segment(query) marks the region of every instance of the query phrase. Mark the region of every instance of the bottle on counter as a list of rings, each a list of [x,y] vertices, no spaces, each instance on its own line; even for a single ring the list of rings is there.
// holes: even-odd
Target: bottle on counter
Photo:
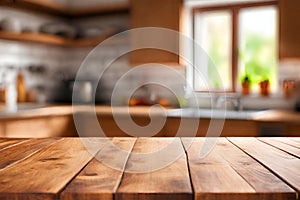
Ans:
[[[23,77],[22,73],[19,70],[17,77],[17,102],[22,103],[22,102],[26,102],[26,88]]]

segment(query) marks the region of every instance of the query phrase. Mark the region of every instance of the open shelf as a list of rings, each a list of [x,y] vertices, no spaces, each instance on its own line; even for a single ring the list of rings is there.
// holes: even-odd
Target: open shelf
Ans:
[[[0,39],[1,39],[24,42],[29,42],[41,44],[45,44],[64,47],[92,47],[96,46],[106,39],[112,35],[109,35],[94,39],[68,39],[57,36],[49,35],[45,34],[25,33],[21,33],[19,34],[1,31],[0,32]],[[128,39],[124,37],[125,38],[119,38],[109,43],[112,45],[116,44],[125,43],[129,40]]]
[[[51,14],[67,17],[82,17],[112,13],[128,12],[129,10],[129,4],[128,2],[124,2],[110,3],[102,5],[83,8],[74,9],[68,8],[64,5],[44,0],[4,0],[0,2],[0,5],[3,5],[15,8],[22,9]]]

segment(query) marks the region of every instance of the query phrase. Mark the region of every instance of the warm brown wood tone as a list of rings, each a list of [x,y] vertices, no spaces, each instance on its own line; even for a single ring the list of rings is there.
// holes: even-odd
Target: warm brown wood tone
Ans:
[[[14,114],[5,114],[3,112],[0,116],[0,137],[17,137],[21,138],[36,137],[60,137],[79,136],[74,124],[72,106],[47,106],[43,108],[36,108],[32,110],[21,111]],[[270,110],[259,112],[249,119],[226,119],[221,136],[224,137],[238,137],[275,136],[296,137],[300,136],[300,114],[292,111],[276,110]],[[119,137],[130,136],[120,129],[116,124],[112,116],[112,107],[108,106],[96,106],[95,108],[98,120],[107,137]],[[210,122],[209,118],[195,118],[190,120],[184,127],[184,132],[178,137],[193,137],[192,125],[199,123],[199,127],[197,130],[197,136],[202,137],[206,135]],[[90,116],[92,112],[88,106],[74,106],[74,113],[81,115],[83,130],[87,136],[98,136],[90,125]],[[181,123],[180,117],[170,116],[166,118],[166,123],[162,128],[155,136],[161,137],[166,136],[175,136],[180,123]],[[149,115],[150,107],[138,107],[130,107],[129,110],[133,120],[139,125],[143,126],[147,125],[150,121]],[[127,107],[115,107],[114,109],[117,115],[126,117]],[[164,119],[165,115],[163,110],[151,110],[155,119],[159,118]],[[140,131],[138,136],[149,136],[149,134],[143,135]],[[267,132],[263,131],[267,127]],[[215,131],[212,132],[216,135]]]
[[[299,137],[300,135],[300,124],[298,123],[287,123],[286,133],[285,136],[292,137]]]
[[[171,137],[176,136],[176,135],[180,137],[192,137],[196,136],[199,137],[203,137],[207,136],[209,127],[214,128],[212,123],[211,125],[211,119],[206,119],[204,118],[200,119],[194,118],[196,119],[184,119],[184,132],[183,132],[179,135],[176,134],[178,134],[178,129],[181,122],[181,118],[167,118],[167,121],[165,127],[165,136]],[[234,137],[241,136],[254,137],[258,136],[257,126],[255,122],[250,120],[233,120],[227,119],[229,120],[225,120],[224,126],[221,130],[221,135],[217,135],[219,134],[217,132],[213,132],[214,136],[219,137],[217,136],[228,137]],[[196,132],[194,131],[195,123],[196,123],[200,124]],[[212,137],[212,135],[209,136]],[[211,134],[211,129],[210,132]]]
[[[278,5],[279,0],[269,0],[271,1],[260,2],[246,3],[240,4],[242,3],[234,3],[226,5],[216,6],[208,6],[198,7],[194,8],[194,12],[204,12],[218,10],[238,9],[247,8],[260,7],[267,6]]]
[[[28,119],[12,120],[7,120],[5,123],[5,136],[11,138],[33,138],[56,137],[62,137],[77,136],[76,129],[73,120],[72,115],[66,116],[48,116]]]
[[[279,43],[279,57],[281,60],[290,59],[294,60],[295,59],[300,59],[300,21],[298,20],[300,17],[300,1],[298,0],[279,0],[280,20]]]
[[[259,140],[271,145],[282,150],[295,156],[296,157],[300,158],[300,143],[298,146],[297,142],[292,141],[291,139],[281,138],[258,138]]]
[[[131,171],[136,171],[140,165],[142,170],[146,169],[153,164],[154,157],[149,158],[134,156],[130,156],[126,165],[126,170],[129,172],[125,172],[121,183],[116,195],[116,200],[127,199],[145,199],[149,200],[160,199],[165,199],[174,200],[178,199],[182,200],[187,199],[193,199],[186,158],[184,151],[179,138],[172,139],[162,138],[139,138],[136,143],[132,152],[134,154],[140,153],[147,155],[154,152],[159,151],[163,148],[170,148],[167,154],[158,154],[166,158],[177,158],[173,157],[182,154],[182,156],[176,161],[162,168],[151,172],[141,173],[131,173]]]
[[[182,0],[162,0],[164,1],[156,0],[130,0],[131,13],[131,28],[152,27],[156,27],[169,29],[180,32],[180,18],[182,10]],[[153,49],[147,49],[143,49],[134,51],[130,53],[130,62],[134,65],[146,63],[172,63],[179,64],[179,56],[169,52],[161,50]],[[154,36],[150,32],[149,35],[142,33],[132,33],[130,37],[132,48],[142,47],[151,45],[165,43],[164,47],[170,47],[175,50],[179,50],[179,37],[171,35],[173,36],[168,35],[164,37],[162,34]]]
[[[58,194],[75,175],[92,159],[92,156],[84,147],[80,139],[71,138],[67,138],[58,142],[44,148],[44,149],[6,169],[0,170],[0,198],[13,199],[56,199]],[[97,152],[107,141],[107,139],[98,139],[97,142],[91,143],[94,152]],[[88,143],[88,140],[84,141]]]
[[[199,158],[200,150],[204,143],[218,138],[101,138],[65,138],[20,140],[0,139],[0,144],[12,145],[0,150],[1,163],[11,163],[7,167],[0,169],[0,199],[30,199],[47,200],[62,199],[66,200],[117,199],[127,200],[132,199],[176,199],[233,200],[237,199],[252,200],[286,199],[296,200],[298,195],[294,189],[299,190],[299,167],[300,161],[298,152],[293,151],[283,143],[295,148],[299,148],[300,138],[281,138],[281,145],[277,142],[280,138],[260,138],[263,142],[255,138],[219,138],[211,153],[203,158]],[[137,173],[138,170],[156,169],[155,166],[159,161],[166,164],[153,171],[144,173]],[[90,154],[85,148],[82,143],[89,144]],[[158,152],[149,157],[143,156]],[[91,155],[97,155],[96,159]]]
[[[45,0],[15,0],[13,1],[2,1],[1,0],[0,5],[3,5],[21,9],[29,10],[42,13],[45,13],[57,15],[65,17],[83,17],[88,16],[105,14],[109,13],[113,13],[128,12],[129,10],[129,4],[126,2],[108,3],[100,6],[96,6],[83,8],[74,9],[68,8],[65,6],[61,4]]]
[[[229,140],[255,159],[264,165],[276,174],[290,185],[299,192],[300,190],[300,162],[299,158],[293,156],[286,152],[274,147],[269,145],[254,138],[229,138]]]
[[[121,12],[127,13],[130,9],[129,3],[127,2],[118,2],[110,3],[112,2],[105,4],[104,4],[100,6],[89,7],[83,8],[73,9],[69,11],[68,15],[71,17],[83,17],[102,14],[123,13]]]
[[[208,156],[203,159],[199,158],[201,149],[208,140],[212,141],[214,139],[204,138],[196,138],[190,146],[187,145],[191,139],[183,139],[183,143],[187,151],[192,181],[194,187],[195,199],[226,199],[224,200],[241,199],[295,199],[296,197],[295,192],[287,185],[265,168],[232,144],[224,138],[219,138],[214,149],[210,152]]]
[[[110,36],[114,34],[114,33],[108,35],[101,38],[93,39],[68,39],[56,36],[43,34],[24,33],[18,34],[1,31],[0,32],[0,39],[4,39],[8,40],[26,42],[31,42],[35,43],[52,45],[66,47],[91,47],[96,46],[102,42]],[[121,39],[121,38],[117,41],[116,39],[113,44],[123,43],[126,42],[126,38]]]
[[[102,149],[97,155],[83,170],[67,187],[62,194],[61,197],[62,200],[89,199],[98,199],[113,200],[113,195],[116,191],[118,187],[121,180],[127,159],[132,149],[136,139],[134,138],[115,138]],[[120,149],[126,151],[126,152],[119,151]]]
[[[13,165],[14,164],[23,160],[44,148],[45,147],[55,142],[59,139],[31,139],[33,140],[26,141],[22,143],[17,143],[19,144],[11,146],[8,148],[3,149],[5,150],[0,151],[0,157],[6,159],[0,159],[0,170],[4,168],[6,168]]]
[[[25,142],[27,140],[21,139],[8,139],[10,140],[6,139],[1,139],[0,144],[0,150],[1,150],[8,147],[13,146],[17,144]]]

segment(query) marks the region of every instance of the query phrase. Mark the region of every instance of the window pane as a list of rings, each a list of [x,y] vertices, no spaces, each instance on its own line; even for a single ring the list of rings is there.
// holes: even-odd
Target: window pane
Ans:
[[[268,79],[270,80],[272,91],[276,90],[277,86],[277,56],[278,52],[277,43],[277,8],[270,6],[268,7],[253,8],[245,9],[241,10],[239,17],[239,75],[240,77],[248,73],[252,82],[252,87],[254,91],[258,91],[258,83],[263,80]]]
[[[208,55],[204,54],[201,49],[195,47],[195,64],[197,68],[194,78],[195,82],[194,84],[196,90],[218,89],[231,89],[232,83],[231,71],[232,43],[232,16],[230,11],[226,11],[217,11],[200,13],[196,14],[195,19],[195,40],[203,49]],[[201,74],[200,76],[197,72],[199,70]],[[207,55],[210,57],[210,59],[207,58]],[[206,79],[207,81],[202,80]]]

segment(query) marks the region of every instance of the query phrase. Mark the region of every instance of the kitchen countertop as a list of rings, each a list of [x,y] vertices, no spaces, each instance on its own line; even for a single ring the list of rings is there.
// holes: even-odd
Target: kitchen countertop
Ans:
[[[223,110],[200,109],[190,108],[177,109],[167,108],[166,109],[159,107],[140,106],[134,107],[114,107],[102,105],[96,105],[95,108],[85,105],[77,105],[73,107],[70,105],[50,105],[42,104],[44,105],[34,104],[24,104],[19,106],[19,110],[15,112],[11,113],[5,111],[3,106],[0,106],[3,109],[0,112],[0,120],[8,120],[30,118],[44,117],[51,116],[71,115],[74,113],[91,113],[95,111],[98,116],[112,116],[113,112],[119,115],[128,116],[128,110],[131,116],[148,117],[150,112],[152,116],[165,116],[173,118],[204,118],[211,119],[216,118],[216,119],[251,120],[261,122],[291,122],[295,123],[300,122],[300,113],[292,111],[286,110],[267,110],[263,111],[247,110],[243,111]]]
[[[0,113],[0,120],[7,119],[15,119],[30,118],[41,117],[52,116],[71,115],[74,113],[91,113],[95,111],[97,115],[104,116],[112,116],[113,112],[119,115],[127,116],[129,110],[130,116],[149,116],[149,112],[153,116],[165,116],[166,114],[163,108],[157,107],[152,108],[148,106],[130,107],[114,107],[102,105],[97,105],[94,107],[86,105],[76,105],[72,107],[72,105],[46,105],[30,104],[28,105],[21,105],[16,112],[8,112],[3,109]]]
[[[146,199],[150,200],[159,199],[189,200],[196,199],[228,199],[232,200],[247,199],[297,199],[300,191],[300,138],[249,138],[219,138],[216,142],[214,138],[74,138],[30,139],[0,139],[0,199],[75,199],[79,200],[84,199]],[[200,158],[200,152],[204,153],[202,147],[211,142],[216,144],[207,156]],[[90,147],[88,152],[83,143]],[[95,159],[92,155],[97,155]]]

